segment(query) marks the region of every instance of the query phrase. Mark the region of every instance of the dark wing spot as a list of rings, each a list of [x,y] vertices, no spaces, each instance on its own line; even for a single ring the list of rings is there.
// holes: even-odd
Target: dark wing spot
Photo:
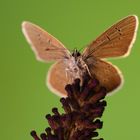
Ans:
[[[47,48],[44,50],[48,51],[51,49]]]
[[[109,36],[107,34],[106,36],[110,42],[110,40],[111,40]]]

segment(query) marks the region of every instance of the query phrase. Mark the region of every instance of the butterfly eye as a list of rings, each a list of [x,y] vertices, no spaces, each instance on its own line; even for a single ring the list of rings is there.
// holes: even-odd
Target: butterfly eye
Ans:
[[[76,50],[74,50],[74,52],[72,54],[73,57],[79,57],[81,55],[80,52],[79,52]]]
[[[77,52],[77,56],[80,56],[81,55],[80,52]]]

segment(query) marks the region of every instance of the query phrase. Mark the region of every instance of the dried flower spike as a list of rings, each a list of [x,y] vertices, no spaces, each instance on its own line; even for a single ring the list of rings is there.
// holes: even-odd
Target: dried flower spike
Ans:
[[[47,114],[46,117],[50,126],[50,127],[46,128],[44,133],[41,134],[39,139],[35,131],[32,131],[31,134],[34,139],[35,140],[104,140],[101,138],[92,139],[98,136],[98,132],[96,132],[97,129],[101,129],[102,127],[103,122],[99,120],[103,113],[104,109],[106,105],[106,101],[102,99],[106,96],[106,90],[105,88],[100,86],[99,81],[96,79],[91,79],[87,74],[83,79],[83,84],[84,85],[80,86],[80,81],[79,79],[75,79],[74,83],[70,85],[67,85],[65,88],[69,96],[65,98],[61,98],[60,101],[64,110],[65,113],[61,114],[59,113],[57,108],[53,108],[52,111],[54,115]]]

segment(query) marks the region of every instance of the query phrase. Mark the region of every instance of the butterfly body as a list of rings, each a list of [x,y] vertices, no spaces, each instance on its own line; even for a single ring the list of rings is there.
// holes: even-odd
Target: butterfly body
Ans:
[[[81,79],[84,75],[85,74],[88,72],[88,67],[84,61],[81,54],[75,49],[72,54],[70,58],[66,59],[64,59],[65,68],[66,74],[66,76],[70,83],[74,81],[73,80],[77,78]]]
[[[37,59],[45,62],[56,61],[51,67],[48,72],[47,77],[47,85],[51,91],[58,95],[64,97],[68,95],[65,90],[65,86],[69,83],[73,82],[74,78],[81,78],[84,74],[88,73],[91,77],[95,77],[99,80],[100,84],[106,88],[108,93],[113,91],[122,85],[123,81],[122,75],[119,69],[111,63],[104,60],[106,58],[119,57],[123,57],[129,54],[136,37],[136,33],[138,26],[138,19],[136,15],[131,15],[121,20],[112,26],[104,32],[87,46],[83,52],[84,53],[80,53],[75,49],[72,54],[61,42],[38,26],[29,22],[23,22],[22,26],[22,30],[27,40],[35,54]]]

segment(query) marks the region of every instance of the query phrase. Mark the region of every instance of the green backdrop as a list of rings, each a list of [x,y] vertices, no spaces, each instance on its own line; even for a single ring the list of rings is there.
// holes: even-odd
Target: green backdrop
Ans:
[[[128,15],[135,14],[140,18],[140,1],[138,0],[97,0],[29,0],[0,0],[0,79],[0,140],[31,140],[30,132],[33,128],[39,133],[43,131],[48,125],[44,115],[51,112],[52,107],[57,106],[62,111],[59,101],[59,97],[51,93],[45,85],[46,74],[51,64],[47,64],[36,61],[35,57],[24,37],[21,31],[21,23],[26,20],[38,24],[63,42],[68,49],[76,48],[80,48],[87,45],[92,40],[114,23],[120,19]],[[118,59],[109,60],[120,68],[124,76],[125,82],[123,88],[111,97],[107,97],[108,106],[107,107],[102,118],[104,122],[104,126],[99,135],[107,140],[136,140],[140,139],[140,108],[140,91],[139,87],[140,79],[139,72],[140,74],[140,45],[139,32],[130,56],[124,59]]]

